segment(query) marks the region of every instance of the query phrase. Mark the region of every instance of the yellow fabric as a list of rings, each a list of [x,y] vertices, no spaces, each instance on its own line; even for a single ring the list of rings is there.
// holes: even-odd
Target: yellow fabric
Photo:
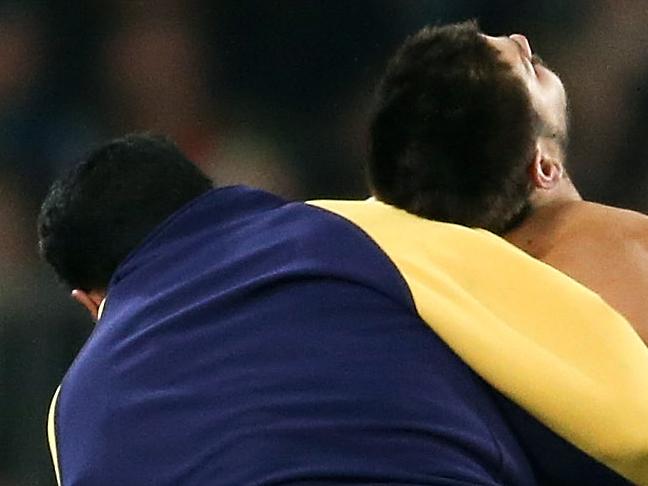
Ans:
[[[58,455],[56,435],[56,423],[55,425],[56,406],[60,390],[60,385],[56,390],[51,402],[48,415],[48,422],[47,427],[48,441],[54,467],[57,484],[60,486],[61,482],[60,472],[58,459]]]
[[[410,288],[418,313],[451,348],[484,379],[568,441],[635,483],[648,486],[648,350],[626,320],[608,306],[600,297],[561,273],[527,255],[500,238],[485,231],[425,220],[377,201],[312,201],[315,205],[344,217],[364,230],[391,258]]]

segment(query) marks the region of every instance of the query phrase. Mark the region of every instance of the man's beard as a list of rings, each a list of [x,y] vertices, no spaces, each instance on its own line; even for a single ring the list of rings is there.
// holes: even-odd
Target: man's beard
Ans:
[[[517,213],[512,217],[498,234],[505,234],[513,230],[519,225],[532,213],[533,207],[531,201],[531,190],[529,190],[524,202]]]

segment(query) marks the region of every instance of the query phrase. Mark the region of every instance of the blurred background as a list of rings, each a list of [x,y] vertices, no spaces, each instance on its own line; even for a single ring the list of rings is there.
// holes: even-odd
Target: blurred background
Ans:
[[[93,327],[36,257],[35,220],[38,207],[51,180],[96,145],[132,130],[168,133],[219,184],[242,182],[270,189],[290,198],[336,197],[359,198],[367,195],[363,177],[367,114],[375,82],[387,57],[406,36],[428,23],[478,18],[485,32],[495,34],[526,33],[532,45],[561,76],[571,97],[572,138],[569,162],[573,178],[587,198],[648,212],[648,52],[648,3],[644,0],[352,0],[158,0],[154,1],[92,0],[82,2],[21,0],[0,0],[0,486],[55,484],[44,435],[50,396]]]

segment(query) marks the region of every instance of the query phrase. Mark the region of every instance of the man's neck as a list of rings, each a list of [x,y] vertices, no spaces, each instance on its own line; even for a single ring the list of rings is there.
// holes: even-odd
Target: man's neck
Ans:
[[[567,176],[564,176],[558,185],[551,189],[545,190],[536,189],[530,197],[530,210],[522,221],[503,236],[511,243],[533,256],[541,259],[553,248],[555,241],[555,230],[560,227],[563,218],[557,216],[573,205],[578,203],[582,198]]]

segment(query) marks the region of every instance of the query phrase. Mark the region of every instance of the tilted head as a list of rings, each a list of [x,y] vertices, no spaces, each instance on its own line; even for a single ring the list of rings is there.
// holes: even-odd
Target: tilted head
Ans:
[[[530,194],[542,180],[534,176],[534,170],[543,170],[554,185],[562,175],[562,165],[567,136],[566,97],[561,81],[535,57],[523,36],[491,37],[484,35],[473,21],[459,24],[425,28],[406,40],[388,64],[378,89],[376,106],[370,129],[371,152],[368,169],[372,190],[379,199],[426,218],[485,228],[495,232],[503,232],[521,218],[529,207]]]
[[[38,221],[39,249],[42,257],[53,267],[60,279],[72,289],[76,289],[84,294],[99,295],[105,290],[115,269],[137,245],[157,226],[178,209],[213,186],[211,181],[182,154],[174,144],[165,138],[145,135],[131,135],[110,142],[94,151],[67,174],[52,185],[42,205]]]

